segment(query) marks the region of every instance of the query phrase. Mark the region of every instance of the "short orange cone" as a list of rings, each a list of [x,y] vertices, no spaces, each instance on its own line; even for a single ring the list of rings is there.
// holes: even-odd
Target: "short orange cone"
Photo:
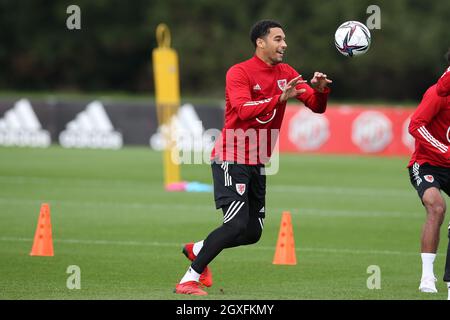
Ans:
[[[286,265],[296,265],[297,263],[296,257],[294,237],[291,216],[290,212],[284,211],[282,215],[281,223],[279,233],[276,249],[273,261],[273,264]]]
[[[43,203],[41,206],[38,222],[37,228],[35,234],[34,241],[32,249],[30,253],[31,256],[54,256],[53,244],[52,237],[52,229],[50,215],[50,209],[49,204]]]

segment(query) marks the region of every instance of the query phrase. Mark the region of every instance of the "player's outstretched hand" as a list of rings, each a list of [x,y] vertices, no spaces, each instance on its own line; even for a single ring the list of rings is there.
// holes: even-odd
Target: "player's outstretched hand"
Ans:
[[[297,85],[302,83],[306,83],[308,81],[303,80],[301,75],[299,75],[288,82],[286,86],[283,91],[282,95],[280,96],[279,101],[282,102],[286,101],[290,98],[294,97],[306,91],[306,89],[298,89],[297,91],[296,87]]]
[[[326,74],[319,72],[315,72],[313,77],[310,82],[311,86],[312,87],[318,91],[322,92],[327,86],[330,83],[332,83],[332,80],[328,79]]]

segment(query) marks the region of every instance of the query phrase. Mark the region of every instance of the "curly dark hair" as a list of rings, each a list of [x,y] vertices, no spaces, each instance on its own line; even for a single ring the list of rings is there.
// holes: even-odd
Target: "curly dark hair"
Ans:
[[[251,29],[250,33],[250,37],[251,41],[255,47],[256,49],[256,41],[258,38],[262,38],[269,34],[271,28],[282,28],[281,24],[276,21],[272,20],[261,20],[254,24]]]

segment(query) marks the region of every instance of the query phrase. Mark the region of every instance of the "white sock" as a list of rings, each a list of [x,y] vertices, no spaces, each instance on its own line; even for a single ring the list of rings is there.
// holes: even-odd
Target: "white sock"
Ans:
[[[447,282],[448,290],[448,300],[450,300],[450,282]]]
[[[183,278],[181,279],[180,284],[183,283],[190,281],[194,281],[199,282],[200,274],[195,271],[194,271],[190,266]]]
[[[436,255],[437,254],[431,253],[421,253],[422,263],[422,278],[431,277],[435,277],[434,275],[433,266]]]
[[[193,252],[196,257],[200,251],[201,250],[203,246],[203,242],[204,242],[202,239],[201,241],[194,243],[193,248]]]

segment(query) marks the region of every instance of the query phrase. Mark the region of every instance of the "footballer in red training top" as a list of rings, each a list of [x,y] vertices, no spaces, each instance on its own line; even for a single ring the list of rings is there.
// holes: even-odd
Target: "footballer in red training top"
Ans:
[[[322,113],[326,110],[327,98],[330,89],[325,86],[322,90],[314,89],[302,81],[302,77],[288,64],[282,63],[271,65],[265,62],[255,54],[251,59],[235,65],[230,68],[227,73],[225,94],[226,102],[224,127],[220,138],[212,152],[211,158],[220,160],[252,165],[267,162],[276,141],[276,134],[271,136],[271,132],[278,132],[281,126],[286,106],[286,100],[281,101],[280,97],[289,82],[298,77],[299,83],[296,88],[301,93],[295,97],[302,102],[313,111],[317,113]],[[275,58],[283,59],[284,47],[274,52]],[[247,134],[247,137],[253,137],[254,141],[247,141],[239,136],[239,132],[243,135]],[[259,142],[267,143],[263,147],[266,153],[261,150]]]
[[[437,85],[435,84],[426,91],[421,102],[412,116],[408,131],[415,139],[415,150],[408,165],[411,184],[417,191],[419,197],[426,211],[426,221],[422,230],[421,245],[422,273],[419,288],[421,292],[437,293],[435,284],[436,280],[433,269],[433,265],[438,247],[440,228],[444,219],[446,205],[441,190],[450,196],[450,154],[449,150],[450,136],[450,96],[442,97],[437,94]],[[450,242],[449,244],[444,281],[450,282]]]
[[[266,187],[265,164],[269,159],[277,139],[285,111],[287,99],[296,98],[301,101],[314,112],[323,113],[326,109],[329,90],[327,86],[331,82],[324,73],[315,72],[309,86],[296,71],[287,64],[282,63],[287,46],[283,28],[279,23],[269,20],[261,20],[253,26],[250,33],[250,40],[255,49],[254,57],[230,67],[226,75],[226,99],[225,122],[221,137],[217,140],[211,156],[212,160],[211,166],[214,185],[214,196],[217,209],[221,208],[223,213],[223,223],[209,234],[204,240],[188,243],[181,250],[192,263],[184,276],[176,286],[175,293],[182,294],[207,295],[203,288],[213,286],[212,273],[208,265],[222,250],[258,242],[263,230],[266,211],[265,203]]]

